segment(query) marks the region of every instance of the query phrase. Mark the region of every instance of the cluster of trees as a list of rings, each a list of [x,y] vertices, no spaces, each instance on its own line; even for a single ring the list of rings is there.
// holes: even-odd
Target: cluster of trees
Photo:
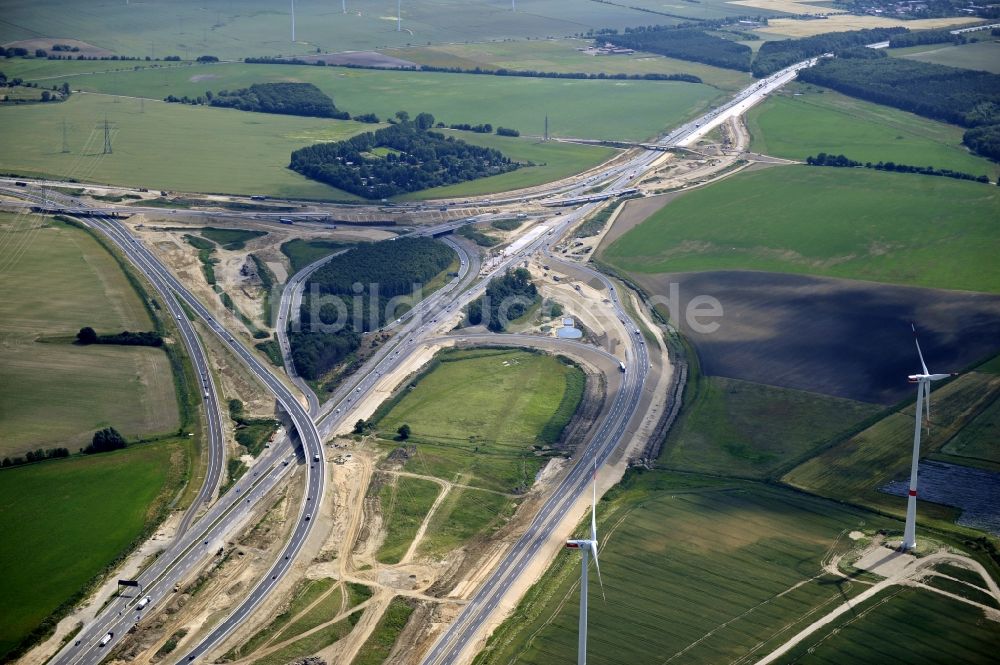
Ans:
[[[897,108],[930,118],[969,127],[1000,124],[1000,75],[980,71],[966,70],[901,58],[882,57],[870,60],[846,60],[839,58],[829,59],[799,73],[799,78],[806,82],[828,87],[848,95]]]
[[[360,134],[341,142],[316,144],[291,152],[290,168],[305,176],[369,199],[387,198],[395,195],[509,172],[521,166],[494,149],[476,146],[428,130],[434,125],[434,117],[423,112],[410,122],[408,115],[400,112],[398,124],[372,132]],[[378,148],[389,148],[383,157],[371,152]]]
[[[516,129],[501,127],[497,127],[495,133],[499,136],[516,137],[520,137],[520,132]]]
[[[885,41],[897,35],[907,32],[906,28],[894,27],[827,33],[804,38],[765,42],[760,48],[753,62],[752,72],[754,76],[764,77],[791,65],[809,58],[850,48]]]
[[[195,60],[200,63],[215,63],[219,62],[219,58],[215,56],[211,55],[202,55]]]
[[[967,39],[963,34],[956,35],[947,30],[939,29],[941,30],[921,30],[909,32],[893,36],[889,41],[889,48],[902,48],[928,44],[949,43],[962,44],[966,43]]]
[[[494,130],[492,124],[488,123],[473,125],[466,123],[456,123],[448,125],[448,129],[467,131],[478,133],[490,133]]]
[[[493,332],[500,332],[504,330],[507,323],[524,315],[535,302],[538,296],[537,290],[531,279],[529,271],[523,268],[506,271],[503,276],[493,279],[487,287],[484,295],[469,305],[468,318],[470,325],[484,325]]]
[[[50,90],[42,90],[40,97],[41,102],[56,101],[61,101],[70,96],[71,92],[68,82],[64,82],[61,86],[53,85]],[[25,82],[21,77],[15,77],[10,79],[2,72],[0,72],[0,87],[7,87],[12,88],[20,86],[31,88],[39,88],[38,82]]]
[[[860,167],[878,170],[934,176],[989,183],[988,176],[984,175],[977,176],[967,173],[955,171],[948,169],[936,169],[932,166],[923,167],[895,163],[891,161],[885,162],[880,161],[876,163],[855,161],[843,155],[834,155],[820,152],[816,157],[808,156],[805,163],[812,166],[822,166],[848,168],[855,168]]]
[[[379,328],[397,313],[388,310],[389,300],[412,293],[415,284],[423,284],[449,266],[454,254],[447,246],[428,238],[400,238],[395,240],[363,244],[333,259],[315,272],[305,286],[305,294],[300,314],[300,329],[290,331],[289,336],[293,362],[298,373],[308,380],[318,379],[357,349],[361,342],[361,333]],[[361,317],[343,321],[338,318],[346,311],[352,316],[360,310]],[[320,325],[340,324],[335,331],[324,331]],[[355,284],[364,285],[359,294],[355,289]],[[333,300],[341,302],[339,309]]]
[[[168,102],[185,103],[198,105],[205,104],[218,107],[234,108],[245,111],[340,119],[350,119],[349,114],[336,108],[332,99],[311,83],[291,83],[280,82],[256,84],[249,87],[232,91],[222,90],[217,93],[206,91],[205,95],[193,98],[170,95],[164,99]]]
[[[45,460],[69,457],[70,454],[67,448],[38,449],[34,451],[29,451],[23,456],[9,457],[5,457],[0,464],[3,468],[22,465]]]
[[[973,128],[966,131],[963,137],[963,143],[977,153],[985,156],[994,160],[1000,161],[1000,124],[992,124]]]
[[[163,337],[158,332],[138,332],[124,331],[120,333],[109,335],[98,335],[92,327],[83,327],[77,334],[76,338],[79,345],[99,344],[133,346],[161,347],[163,343]]]
[[[620,47],[634,49],[741,71],[750,71],[752,49],[745,45],[709,34],[702,29],[683,27],[652,26],[644,28],[638,28],[621,35],[610,35],[597,41],[606,41]]]
[[[138,61],[142,60],[149,61],[154,60],[149,56],[141,57],[137,56],[115,55],[96,56],[79,53],[79,48],[60,44],[55,44],[51,53],[43,49],[35,49],[33,53],[24,47],[0,47],[0,56],[9,58],[18,57],[31,58],[29,57],[44,58],[51,60],[92,60],[115,61]],[[163,60],[180,60],[180,56],[169,56]],[[75,58],[69,53],[77,53]]]
[[[80,450],[85,454],[93,454],[127,448],[127,442],[123,436],[111,426],[94,433],[91,444]]]

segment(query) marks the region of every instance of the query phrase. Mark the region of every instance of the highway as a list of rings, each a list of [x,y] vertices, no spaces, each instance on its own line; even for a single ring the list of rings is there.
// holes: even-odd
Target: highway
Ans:
[[[118,221],[98,215],[82,218],[83,223],[109,238],[149,280],[161,294],[174,293],[207,324],[210,329],[239,357],[274,395],[296,427],[308,465],[306,491],[308,498],[300,507],[297,523],[284,549],[267,574],[238,608],[233,611],[191,655],[193,659],[227,635],[247,617],[285,574],[311,530],[312,497],[321,497],[325,489],[325,464],[315,462],[323,459],[322,440],[312,420],[292,393],[248,350],[231,335],[212,315],[151,253],[135,240]],[[172,560],[166,552],[157,559],[157,564],[139,577],[144,593],[159,598],[185,575],[191,567],[200,562],[209,554],[208,545],[214,542],[223,542],[234,526],[250,514],[254,504],[249,500],[238,504],[238,491],[227,493],[229,501],[217,503],[212,509],[229,510],[225,519],[209,523],[213,510],[196,523],[196,527],[178,538],[170,551],[177,558]],[[103,611],[100,618],[84,628],[76,642],[66,645],[53,663],[98,663],[134,623],[133,617],[126,612],[132,603],[120,598]],[[166,304],[174,318],[194,336],[193,330],[179,305],[172,298],[164,297]],[[195,348],[202,365],[197,368],[206,383],[212,379],[199,344]],[[108,632],[114,632],[113,640],[103,648],[96,645],[99,639]],[[218,483],[218,476],[213,484],[205,484],[201,497],[207,492],[213,492]],[[187,533],[197,533],[204,546],[201,550]],[[83,209],[78,201],[70,200],[70,205]],[[214,409],[217,419],[219,412],[217,402]],[[24,197],[25,192],[13,192]],[[212,401],[213,390],[208,391]]]
[[[340,426],[353,405],[385,375],[396,371],[424,341],[442,334],[440,321],[482,294],[491,278],[540,250],[555,261],[549,250],[565,231],[594,209],[599,202],[590,199],[567,213],[541,223],[549,229],[481,274],[477,257],[449,239],[461,258],[460,274],[391,326],[398,334],[351,376],[323,406],[307,389],[308,413],[291,390],[224,327],[121,223],[66,196],[50,193],[45,200],[61,200],[80,214],[84,223],[108,237],[154,285],[182,330],[188,349],[209,393],[208,404],[210,431],[220,430],[219,410],[212,377],[193,329],[171,293],[184,302],[262,382],[288,414],[301,441],[306,472],[305,495],[293,531],[281,554],[243,602],[192,649],[181,656],[184,661],[196,661],[228,636],[259,606],[288,570],[312,529],[313,503],[324,494],[326,479],[322,440]],[[639,330],[622,305],[617,290],[604,275],[574,262],[572,268],[602,282],[615,313],[633,334],[629,334],[628,366],[622,388],[615,396],[607,417],[596,429],[585,450],[576,454],[577,463],[568,473],[525,532],[426,656],[425,664],[454,663],[473,636],[582,492],[588,488],[594,461],[601,465],[626,437],[636,417],[649,368],[649,356]],[[154,608],[190,571],[199,569],[230,536],[250,518],[257,502],[292,470],[288,443],[281,441],[257,461],[253,478],[242,480],[190,527],[197,507],[184,517],[185,530],[139,579]],[[56,664],[97,664],[139,618],[132,610],[139,598],[117,598],[53,659]],[[629,191],[634,180],[662,156],[663,152],[648,149],[597,174],[524,197],[492,200],[488,204],[523,203],[526,198],[580,197],[601,184],[611,197]],[[750,86],[727,103],[663,137],[658,144],[670,146],[688,145],[731,114],[738,114],[793,78],[799,69],[815,63],[814,59],[794,66]],[[288,284],[279,309],[279,324],[290,320],[308,273]],[[212,471],[195,505],[202,506],[216,489],[223,462],[220,454]],[[108,632],[115,633],[111,642],[103,648],[96,644]],[[22,189],[11,194],[31,199]],[[453,228],[470,220],[447,223]],[[283,355],[287,353],[287,339],[282,344]]]

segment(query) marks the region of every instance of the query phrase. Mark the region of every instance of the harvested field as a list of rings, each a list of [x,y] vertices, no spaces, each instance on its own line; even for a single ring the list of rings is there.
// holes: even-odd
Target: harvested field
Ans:
[[[765,41],[786,38],[801,38],[823,33],[902,26],[914,30],[921,30],[941,28],[952,26],[958,27],[979,21],[977,17],[954,17],[905,20],[871,16],[858,16],[846,14],[840,14],[821,20],[802,20],[790,18],[770,19],[768,26],[755,30]],[[751,0],[756,2],[765,0]]]
[[[667,296],[671,284],[679,285],[679,303],[682,313],[692,298],[702,294],[716,297],[723,306],[724,316],[702,322],[718,321],[719,327],[714,333],[695,333],[683,319],[679,326],[697,348],[704,373],[889,405],[911,394],[905,377],[918,368],[909,322],[918,321],[926,361],[933,371],[954,371],[1000,351],[1000,296],[774,273],[741,271],[710,271],[701,273],[633,275],[648,294]]]

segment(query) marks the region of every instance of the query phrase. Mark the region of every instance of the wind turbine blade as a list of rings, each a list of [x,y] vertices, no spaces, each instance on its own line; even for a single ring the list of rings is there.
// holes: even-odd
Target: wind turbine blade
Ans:
[[[595,458],[594,467],[593,490],[592,507],[590,540],[595,543],[597,542],[596,525],[596,486],[597,464]],[[595,558],[596,556],[596,548],[595,550]]]
[[[917,332],[914,325],[911,321],[911,327],[914,334],[914,338],[923,371],[926,376],[929,372],[923,358],[922,353],[917,336]]]
[[[589,544],[598,577],[603,599],[606,603],[606,597],[601,576],[598,557],[598,546],[596,540],[591,540]]]
[[[930,381],[926,381],[922,383],[922,388],[924,391],[924,401],[926,408],[926,418],[928,429],[929,429],[931,420],[930,403]]]

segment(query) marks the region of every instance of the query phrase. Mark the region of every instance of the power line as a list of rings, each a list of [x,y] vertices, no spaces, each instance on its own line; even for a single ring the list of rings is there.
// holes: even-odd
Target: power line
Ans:
[[[61,153],[66,154],[70,152],[67,135],[67,128],[66,121],[67,120],[63,119],[62,124],[62,142]]]
[[[111,131],[111,126],[108,121],[107,117],[106,115],[103,123],[104,137],[104,144],[102,154],[112,154],[112,149],[111,136],[110,129]]]

